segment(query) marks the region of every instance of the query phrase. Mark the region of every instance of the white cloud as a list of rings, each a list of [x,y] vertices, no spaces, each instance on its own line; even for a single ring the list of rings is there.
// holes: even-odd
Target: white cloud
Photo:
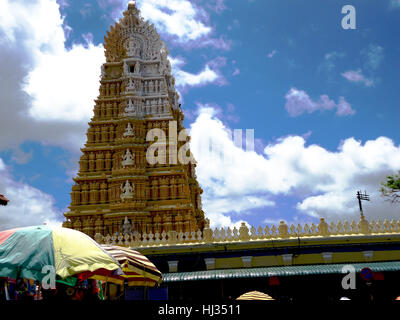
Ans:
[[[285,108],[291,117],[296,117],[301,115],[305,112],[312,113],[319,110],[320,111],[332,110],[336,108],[337,110],[336,115],[341,116],[354,115],[355,113],[350,104],[341,96],[339,99],[338,105],[326,95],[321,95],[318,101],[312,100],[310,96],[303,90],[299,90],[296,88],[291,88],[285,96],[286,100]]]
[[[190,87],[198,87],[203,86],[214,83],[215,84],[222,85],[226,83],[226,81],[220,71],[220,68],[225,65],[226,61],[225,58],[218,58],[211,61],[207,62],[202,71],[201,71],[196,74],[192,73],[182,70],[182,67],[187,63],[180,57],[169,57],[170,63],[171,61],[172,72],[176,80],[175,84],[178,90],[184,90]]]
[[[380,182],[385,179],[385,176],[400,169],[400,146],[396,146],[390,138],[382,137],[362,143],[352,138],[345,139],[336,151],[330,151],[318,145],[306,146],[304,137],[298,136],[289,136],[265,147],[263,155],[237,147],[232,141],[228,128],[217,118],[214,108],[206,107],[199,110],[199,114],[191,127],[191,149],[198,163],[197,170],[198,179],[204,191],[203,200],[206,215],[217,216],[221,224],[225,219],[238,218],[252,210],[278,205],[274,200],[274,196],[295,196],[301,199],[297,206],[298,211],[293,213],[293,220],[299,214],[330,219],[358,218],[358,205],[355,195],[357,190],[367,190],[371,195],[372,201],[365,205],[365,213],[368,219],[398,217],[399,209],[385,202],[379,195]]]
[[[243,220],[239,220],[233,221],[232,218],[226,215],[219,213],[214,212],[211,212],[207,213],[207,218],[210,219],[210,226],[212,229],[219,228],[223,228],[226,230],[227,227],[230,227],[232,230],[235,226],[238,230],[240,227],[242,222],[246,222],[246,225],[250,225],[245,221]]]
[[[65,147],[76,153],[83,142],[86,128],[93,109],[93,100],[98,93],[98,80],[101,64],[104,60],[103,47],[94,45],[90,42],[85,45],[75,44],[69,49],[65,48],[65,39],[63,19],[60,14],[59,7],[55,0],[40,0],[27,2],[21,1],[0,1],[0,68],[2,77],[0,77],[0,103],[3,109],[0,124],[2,131],[0,138],[0,149],[15,147],[20,143],[27,140],[40,142]]]
[[[143,17],[152,21],[160,32],[164,32],[177,37],[180,42],[185,42],[197,39],[210,33],[212,29],[200,20],[199,19],[203,13],[189,1],[183,0],[148,0],[144,1],[138,1],[138,6]]]
[[[0,193],[5,195],[10,201],[7,206],[4,207],[0,206],[0,230],[4,230],[12,228],[35,225],[41,225],[45,223],[51,225],[61,225],[60,218],[61,214],[55,207],[53,197],[25,183],[16,181],[11,175],[1,158],[0,159]]]
[[[58,54],[50,53],[40,54],[38,63],[32,71],[28,74],[25,90],[33,99],[33,105],[30,111],[31,118],[41,120],[78,121],[85,122],[93,115],[94,99],[98,93],[99,85],[98,80],[100,76],[100,66],[104,61],[104,51],[102,46],[95,46],[90,43],[87,49],[81,45],[76,45],[70,50],[60,50]]]
[[[366,78],[362,73],[361,69],[357,69],[359,70],[352,70],[342,73],[342,76],[351,82],[362,83],[369,87],[373,85],[373,80]]]

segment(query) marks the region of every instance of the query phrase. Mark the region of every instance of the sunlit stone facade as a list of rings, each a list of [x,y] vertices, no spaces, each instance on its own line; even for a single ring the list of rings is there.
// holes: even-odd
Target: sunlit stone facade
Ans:
[[[79,173],[74,179],[75,184],[72,186],[70,211],[65,213],[66,220],[63,225],[84,232],[92,237],[96,234],[106,235],[118,232],[159,233],[171,231],[184,232],[196,231],[204,227],[204,214],[201,208],[201,189],[196,179],[194,160],[187,163],[180,161],[177,156],[179,150],[188,145],[189,136],[183,140],[179,134],[183,129],[183,113],[178,102],[179,96],[175,89],[175,81],[171,73],[171,66],[167,58],[168,50],[153,25],[142,19],[134,3],[131,2],[123,18],[108,31],[104,42],[106,62],[102,67],[99,95],[95,101],[94,114],[87,131],[87,142],[82,150]],[[159,150],[149,152],[155,141],[161,143],[163,139],[156,135],[152,129],[160,129],[165,133],[166,149],[165,154],[158,154]],[[153,159],[165,158],[165,163],[151,164]],[[190,155],[189,150],[185,155]]]

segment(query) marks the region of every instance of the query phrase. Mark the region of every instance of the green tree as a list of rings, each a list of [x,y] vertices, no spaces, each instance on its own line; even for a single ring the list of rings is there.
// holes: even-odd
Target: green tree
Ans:
[[[383,196],[388,198],[392,203],[396,203],[396,202],[400,203],[400,172],[399,170],[399,174],[395,174],[390,176],[387,176],[385,181],[381,183],[382,186],[380,190],[382,195]]]

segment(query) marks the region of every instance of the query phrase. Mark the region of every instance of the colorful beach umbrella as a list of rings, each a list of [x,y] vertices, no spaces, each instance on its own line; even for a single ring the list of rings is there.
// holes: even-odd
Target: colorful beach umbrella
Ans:
[[[116,274],[122,274],[120,266],[116,260],[111,256],[98,244],[93,239],[81,232],[67,228],[57,227],[44,226],[37,226],[14,229],[0,232],[0,277],[19,278],[24,278],[37,280],[41,281],[49,272],[53,266],[57,277],[64,278],[83,273],[109,275]]]
[[[96,276],[93,278],[122,285],[126,282],[128,286],[143,286],[152,287],[162,282],[162,274],[149,259],[137,251],[123,247],[102,245],[105,250],[119,262],[122,267],[123,275],[103,276]]]
[[[267,294],[257,291],[252,291],[244,294],[237,298],[237,300],[276,300]]]

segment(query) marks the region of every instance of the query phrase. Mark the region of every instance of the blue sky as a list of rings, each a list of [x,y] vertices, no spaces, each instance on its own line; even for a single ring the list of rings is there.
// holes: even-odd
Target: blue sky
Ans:
[[[367,219],[398,218],[399,209],[383,201],[379,194],[379,184],[386,175],[400,170],[400,0],[345,1],[229,0],[150,0],[137,2],[143,17],[154,23],[168,47],[185,118],[185,127],[191,128],[194,144],[211,136],[235,159],[228,165],[195,153],[199,161],[197,175],[204,190],[203,199],[204,211],[215,227],[244,221],[256,226],[287,221],[291,223],[316,222],[321,216],[331,220],[358,219],[358,206],[355,196],[357,189],[368,190],[373,201],[365,205]],[[104,60],[102,44],[107,29],[121,17],[128,1],[117,0],[77,1],[64,0],[57,2],[50,0],[14,1],[1,0],[0,7],[0,103],[3,112],[0,121],[0,191],[11,199],[10,206],[1,210],[0,226],[6,227],[48,221],[59,222],[70,201],[69,194],[87,127],[98,90],[99,67]],[[225,135],[226,129],[254,129],[256,142],[255,152],[235,147]],[[352,4],[356,10],[356,30],[344,30],[341,25],[343,5]]]

